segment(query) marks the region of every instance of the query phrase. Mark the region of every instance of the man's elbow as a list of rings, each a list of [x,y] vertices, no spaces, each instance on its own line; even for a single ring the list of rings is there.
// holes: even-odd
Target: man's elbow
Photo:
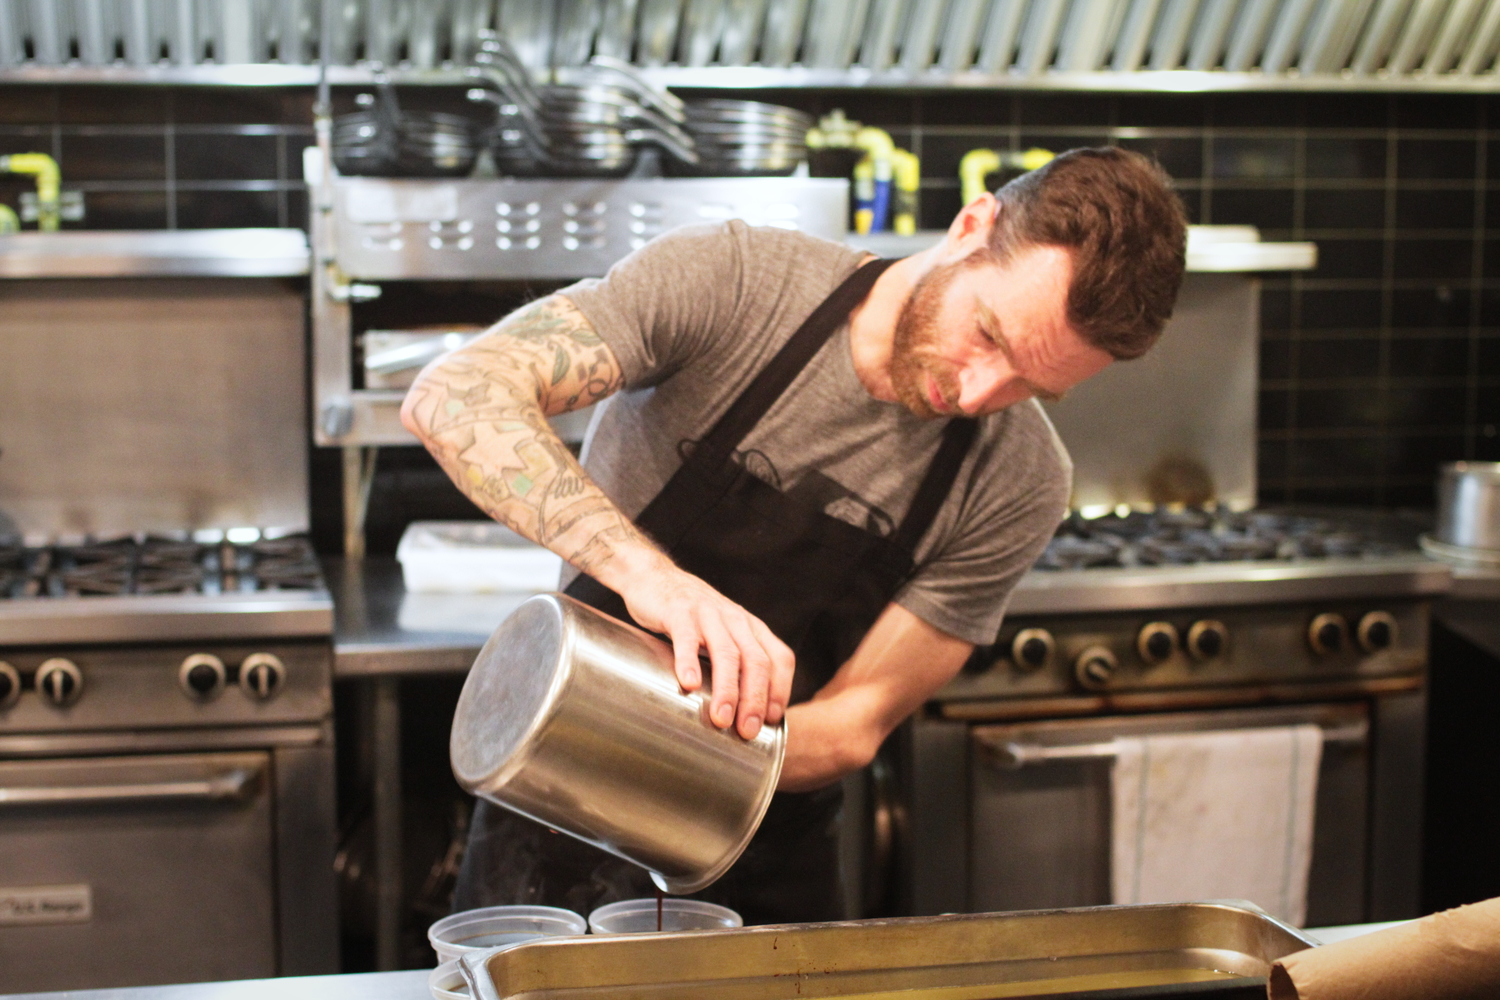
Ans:
[[[422,384],[422,378],[420,374],[403,399],[399,412],[400,422],[405,429],[420,440],[426,440],[422,425],[418,415],[419,401],[426,392]]]
[[[842,774],[848,774],[862,769],[873,762],[888,733],[880,729],[869,727],[861,727],[846,734],[839,751],[839,769]]]

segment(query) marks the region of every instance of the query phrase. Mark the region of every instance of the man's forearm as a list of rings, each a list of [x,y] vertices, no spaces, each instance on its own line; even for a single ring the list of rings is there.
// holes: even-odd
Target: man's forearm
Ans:
[[[722,728],[739,720],[740,735],[752,739],[764,721],[778,722],[790,693],[794,661],[791,653],[764,623],[697,577],[676,567],[587,476],[572,452],[557,438],[545,417],[586,406],[615,392],[623,381],[618,361],[575,306],[555,295],[513,315],[478,340],[434,362],[420,374],[402,408],[402,421],[427,447],[460,489],[490,516],[548,548],[622,597],[630,615],[643,627],[671,637],[678,681],[689,691],[702,685],[699,650],[708,649],[716,680],[709,716]]]
[[[886,737],[933,693],[957,673],[974,646],[939,630],[894,602],[885,608],[852,656],[810,701],[791,707],[787,714],[787,750],[777,789],[784,791],[808,791],[827,785],[871,762]]]
[[[584,572],[610,577],[610,563],[623,553],[637,563],[655,553],[655,547],[593,483],[547,421],[546,415],[581,408],[616,391],[622,379],[611,355],[571,304],[555,297],[537,303],[502,322],[493,334],[437,361],[420,375],[403,408],[403,422],[418,436],[465,495],[490,516],[558,554]]]

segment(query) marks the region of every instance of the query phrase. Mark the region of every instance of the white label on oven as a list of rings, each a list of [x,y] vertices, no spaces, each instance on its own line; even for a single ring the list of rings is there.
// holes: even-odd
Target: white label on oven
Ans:
[[[92,917],[92,904],[91,887],[87,884],[17,887],[0,886],[0,925],[67,923],[89,922]]]

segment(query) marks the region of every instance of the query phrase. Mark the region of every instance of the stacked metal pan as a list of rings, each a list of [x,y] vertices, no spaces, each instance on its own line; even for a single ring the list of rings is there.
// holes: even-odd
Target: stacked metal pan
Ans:
[[[498,171],[510,176],[613,177],[631,173],[645,150],[659,150],[672,160],[690,166],[698,160],[692,139],[682,128],[686,117],[681,100],[645,82],[628,64],[598,56],[587,65],[557,71],[557,83],[535,87],[524,67],[501,38],[488,38],[470,73],[478,85],[469,90],[469,99],[494,104],[497,113],[488,138]]]
[[[364,109],[335,119],[332,139],[334,160],[339,172],[348,175],[422,177],[467,176],[474,167],[478,150],[475,122],[463,116],[433,112],[413,112],[400,109],[393,87],[381,83],[375,95],[363,94],[357,99]]]
[[[807,160],[806,132],[815,125],[812,116],[792,108],[754,101],[723,99],[705,99],[687,101],[685,128],[693,140],[699,156],[698,164],[680,172],[712,176],[786,176]]]

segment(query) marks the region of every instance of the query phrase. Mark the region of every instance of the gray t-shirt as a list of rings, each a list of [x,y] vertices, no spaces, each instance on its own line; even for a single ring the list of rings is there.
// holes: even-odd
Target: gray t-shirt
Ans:
[[[635,519],[679,468],[683,451],[699,440],[813,311],[861,263],[863,253],[798,232],[731,223],[686,227],[662,236],[616,264],[603,279],[587,279],[561,290],[582,312],[619,359],[627,386],[595,415],[583,454],[586,471],[627,515]],[[943,632],[980,645],[995,640],[1010,591],[1044,547],[1066,509],[1072,471],[1068,456],[1039,405],[1029,401],[981,419],[979,432],[945,504],[916,551],[919,568],[895,601]],[[847,323],[837,331],[744,440],[739,458],[751,472],[784,492],[836,517],[885,536],[899,524],[938,446],[945,421],[920,419],[901,405],[873,400],[856,376]]]

